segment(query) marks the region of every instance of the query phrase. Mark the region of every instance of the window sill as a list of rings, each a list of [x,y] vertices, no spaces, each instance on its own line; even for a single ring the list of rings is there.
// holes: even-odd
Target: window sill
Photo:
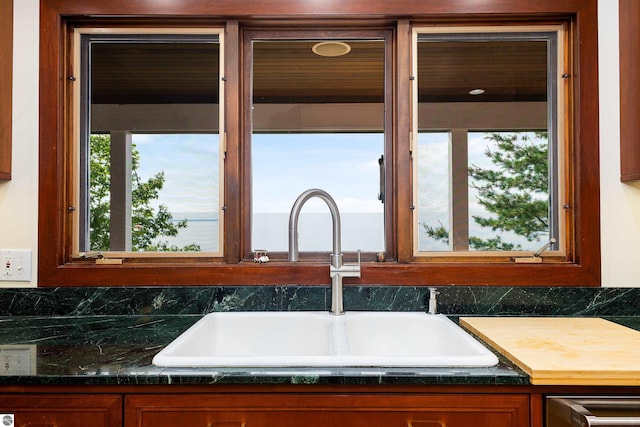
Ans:
[[[272,262],[264,264],[244,262],[238,264],[214,263],[189,264],[181,263],[125,263],[121,265],[98,265],[84,262],[63,264],[50,271],[41,267],[39,275],[39,286],[47,287],[86,286],[166,286],[181,285],[200,286],[223,285],[272,285],[287,284],[310,285],[330,285],[329,264],[317,262]],[[361,278],[345,278],[345,285],[355,284],[396,285],[400,286],[457,285],[483,286],[488,285],[519,286],[600,286],[598,272],[578,264],[560,263],[539,263],[533,264],[508,262],[500,263],[428,263],[366,262],[362,265]]]

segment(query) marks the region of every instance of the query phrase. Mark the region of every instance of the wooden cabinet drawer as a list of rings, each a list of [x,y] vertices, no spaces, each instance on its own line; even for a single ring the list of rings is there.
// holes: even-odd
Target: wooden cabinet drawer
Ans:
[[[125,408],[125,427],[279,427],[294,426],[317,427],[338,426],[369,427],[522,427],[529,426],[529,397],[525,394],[491,395],[404,395],[400,394],[352,395],[279,394],[257,395],[239,394],[235,395],[193,394],[176,396],[160,395],[134,395],[126,397]]]
[[[13,415],[15,427],[118,427],[122,425],[122,399],[120,395],[86,395],[80,394],[32,395],[0,394],[0,413]]]

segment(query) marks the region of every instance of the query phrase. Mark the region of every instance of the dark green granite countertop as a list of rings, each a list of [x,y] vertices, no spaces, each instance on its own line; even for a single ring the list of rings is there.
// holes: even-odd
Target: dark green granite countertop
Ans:
[[[226,368],[160,368],[152,365],[152,358],[162,348],[199,319],[199,315],[154,316],[78,316],[58,317],[22,316],[0,317],[0,384],[44,385],[93,384],[297,384],[434,384],[453,385],[457,384],[510,385],[528,384],[528,376],[502,357],[498,366],[487,368]],[[18,356],[29,363],[14,364]]]
[[[127,384],[374,384],[511,385],[530,384],[527,375],[501,356],[498,366],[487,368],[411,368],[326,368],[166,369],[152,366],[153,356],[206,313],[215,311],[294,310],[328,310],[330,287],[285,285],[279,286],[137,287],[0,289],[0,385]],[[600,316],[640,331],[640,288],[479,287],[439,286],[438,310],[453,316]],[[352,310],[425,311],[428,304],[428,287],[380,286],[345,286],[345,308]],[[16,364],[18,358],[24,363]]]

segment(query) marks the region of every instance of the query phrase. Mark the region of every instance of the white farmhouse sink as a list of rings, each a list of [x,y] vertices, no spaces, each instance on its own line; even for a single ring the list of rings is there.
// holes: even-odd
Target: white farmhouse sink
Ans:
[[[155,356],[153,360],[154,365],[164,367],[355,367],[408,367],[483,367],[496,365],[498,361],[495,355],[444,315],[431,315],[419,312],[348,312],[341,316],[331,315],[327,312],[223,312],[207,314]]]

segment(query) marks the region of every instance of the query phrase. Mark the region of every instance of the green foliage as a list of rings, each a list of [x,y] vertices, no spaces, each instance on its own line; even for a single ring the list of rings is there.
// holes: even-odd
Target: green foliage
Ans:
[[[164,172],[160,172],[151,177],[146,182],[142,181],[138,173],[140,158],[139,154],[134,145],[132,152],[132,251],[200,251],[199,245],[194,243],[181,248],[162,240],[163,237],[172,237],[177,235],[179,230],[187,227],[187,220],[175,222],[166,205],[161,205],[155,210],[151,205],[152,201],[158,199],[160,190],[163,188],[165,180]],[[90,246],[92,251],[109,251],[110,187],[110,136],[104,134],[90,135]]]
[[[491,169],[486,169],[476,166],[469,167],[469,175],[473,180],[471,186],[478,191],[478,201],[492,215],[488,217],[473,216],[474,221],[481,226],[489,228],[493,231],[512,232],[531,241],[537,240],[540,235],[549,231],[548,206],[548,144],[533,143],[529,133],[514,133],[510,134],[490,133],[484,139],[495,141],[497,148],[493,151],[486,149],[485,154],[496,167]],[[520,245],[503,241],[500,235],[489,238],[469,237],[469,246],[474,249],[492,251],[517,250],[521,249]],[[428,236],[436,240],[448,243],[449,231],[440,223],[434,227],[424,223],[423,227]],[[539,140],[548,138],[546,132],[535,132],[535,138]]]
[[[90,250],[97,251],[109,251],[109,246],[110,184],[110,163],[109,159],[110,145],[110,139],[108,135],[92,135],[90,139],[91,152],[90,157],[89,198],[90,220]]]

